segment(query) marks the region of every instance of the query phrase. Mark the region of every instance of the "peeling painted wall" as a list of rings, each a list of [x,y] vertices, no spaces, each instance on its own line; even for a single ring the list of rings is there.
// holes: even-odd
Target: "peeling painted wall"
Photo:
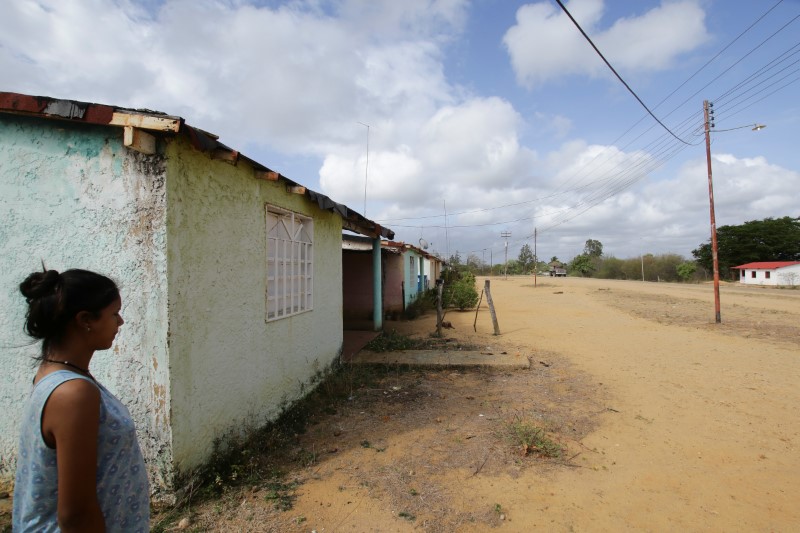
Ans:
[[[424,258],[412,249],[407,249],[402,253],[404,284],[405,288],[404,297],[405,299],[404,304],[407,308],[418,296],[418,283],[420,267],[420,261]]]
[[[318,208],[302,196],[286,192],[286,184],[254,179],[252,169],[244,163],[234,166],[192,149],[183,139],[174,139],[167,148],[168,187],[169,338],[174,459],[177,470],[184,473],[208,458],[215,438],[261,425],[275,418],[287,404],[303,396],[315,376],[326,369],[340,353],[342,342],[341,218]],[[314,310],[266,323],[266,202],[314,218]]]
[[[166,193],[163,158],[131,152],[121,146],[122,130],[2,114],[0,118],[0,318],[0,432],[0,480],[13,477],[20,410],[28,394],[36,365],[30,357],[39,353],[39,345],[32,345],[23,330],[25,304],[17,286],[31,271],[41,268],[41,259],[53,269],[84,268],[107,274],[120,284],[123,301],[122,314],[126,321],[111,350],[95,353],[91,366],[94,375],[128,406],[134,418],[152,479],[158,485],[164,465],[171,463],[167,389],[166,300]]]
[[[341,219],[300,195],[287,192],[285,183],[257,180],[246,162],[235,167],[196,150],[181,136],[159,140],[162,156],[145,156],[122,147],[122,129],[0,114],[0,322],[0,414],[0,481],[13,478],[20,411],[29,391],[39,347],[30,344],[22,329],[25,307],[17,285],[44,260],[51,269],[85,268],[108,274],[121,284],[124,324],[112,350],[96,353],[91,365],[94,375],[131,408],[154,490],[173,488],[174,474],[187,472],[209,458],[215,439],[273,420],[289,404],[303,396],[342,351]],[[314,310],[266,323],[266,202],[314,218]]]

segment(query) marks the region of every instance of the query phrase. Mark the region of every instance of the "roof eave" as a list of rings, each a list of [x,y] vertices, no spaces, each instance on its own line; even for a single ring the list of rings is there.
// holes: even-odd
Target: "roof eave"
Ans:
[[[140,110],[123,108],[101,104],[8,92],[0,92],[0,113],[34,116],[42,118],[107,126],[143,129],[151,133],[160,132],[166,134],[184,133],[196,149],[209,153],[213,158],[222,159],[234,165],[243,160],[253,167],[257,176],[272,181],[284,181],[292,192],[303,194],[322,209],[336,213],[342,218],[343,228],[369,237],[392,239],[395,233],[324,195],[302,186],[294,181],[245,156],[220,142],[217,136],[186,124],[183,118],[149,110]]]

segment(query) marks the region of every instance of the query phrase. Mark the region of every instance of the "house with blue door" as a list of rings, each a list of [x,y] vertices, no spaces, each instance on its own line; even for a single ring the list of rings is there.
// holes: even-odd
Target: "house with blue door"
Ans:
[[[381,241],[381,312],[383,316],[392,319],[400,319],[407,307],[415,301],[421,294],[435,286],[435,282],[440,276],[444,264],[442,260],[422,249],[403,242]],[[371,242],[363,237],[354,235],[343,235],[343,302],[345,327],[355,329],[373,329],[371,321],[374,314],[374,295],[373,284],[370,280],[373,271],[370,267]]]

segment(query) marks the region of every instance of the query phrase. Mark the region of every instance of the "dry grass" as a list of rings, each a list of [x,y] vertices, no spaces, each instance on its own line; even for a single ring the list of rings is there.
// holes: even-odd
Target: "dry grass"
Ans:
[[[597,387],[575,372],[553,354],[530,354],[535,363],[530,370],[507,372],[455,369],[421,370],[399,367],[348,367],[322,384],[309,401],[314,404],[328,406],[310,418],[304,432],[284,441],[283,447],[266,450],[254,463],[272,473],[276,464],[284,465],[279,477],[301,494],[306,483],[329,482],[336,476],[345,480],[334,489],[351,500],[368,499],[395,510],[396,520],[429,531],[453,531],[466,524],[493,527],[501,522],[493,504],[484,508],[460,508],[456,501],[461,482],[476,476],[517,476],[528,468],[562,468],[578,465],[568,461],[584,451],[578,441],[594,426],[596,415],[605,409],[593,402],[600,396]],[[302,509],[292,508],[292,495],[278,496],[265,481],[270,475],[260,474],[241,484],[225,480],[221,491],[190,506],[157,516],[158,529],[169,531],[181,517],[190,516],[194,531],[308,531]],[[528,453],[520,453],[519,442],[508,440],[509,423],[527,427],[547,427],[547,445],[570,451],[562,455],[531,448]],[[335,383],[346,383],[347,395],[329,395],[341,387]],[[546,358],[548,367],[537,362]],[[369,372],[368,379],[356,374]]]

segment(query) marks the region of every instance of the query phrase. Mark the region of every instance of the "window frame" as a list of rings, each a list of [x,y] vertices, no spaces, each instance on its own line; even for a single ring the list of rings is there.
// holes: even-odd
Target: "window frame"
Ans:
[[[265,322],[272,322],[314,310],[314,221],[312,217],[267,203],[265,207],[266,242],[265,273],[266,282],[265,299]]]

